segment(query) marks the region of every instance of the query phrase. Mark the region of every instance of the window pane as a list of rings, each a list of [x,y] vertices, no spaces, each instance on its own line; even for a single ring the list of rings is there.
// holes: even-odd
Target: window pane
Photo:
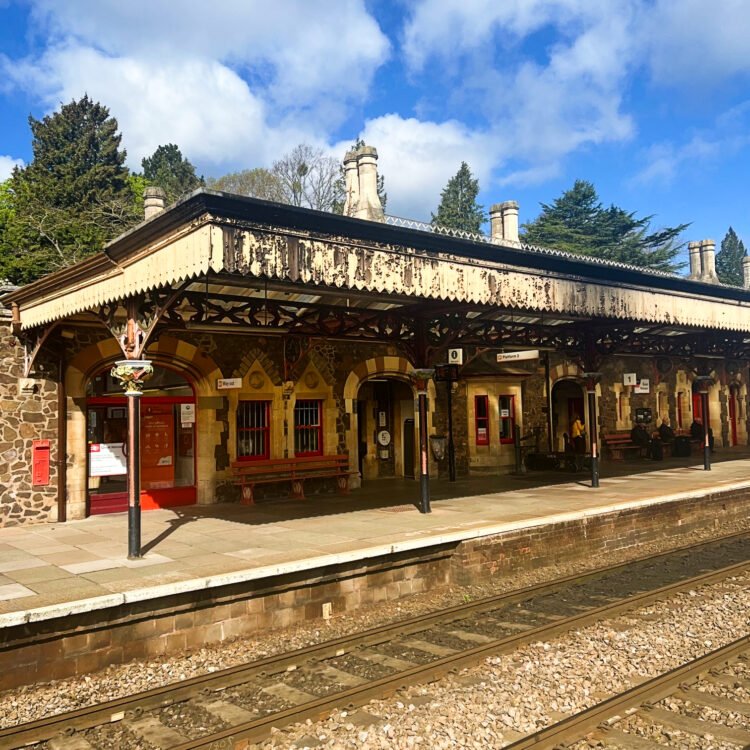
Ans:
[[[255,459],[269,458],[269,408],[270,402],[264,401],[244,401],[239,404],[237,412],[237,452],[238,458]]]
[[[295,455],[310,454],[322,454],[323,450],[322,443],[322,402],[317,400],[298,400],[295,404],[294,410],[295,430]]]
[[[513,440],[514,412],[513,396],[499,396],[499,411],[500,439],[505,442]]]

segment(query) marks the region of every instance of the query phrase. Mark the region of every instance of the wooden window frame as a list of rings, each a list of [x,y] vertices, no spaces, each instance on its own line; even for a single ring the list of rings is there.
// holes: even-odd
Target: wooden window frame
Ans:
[[[238,461],[255,461],[268,460],[270,457],[271,430],[270,419],[271,402],[267,400],[258,400],[249,399],[239,401],[236,412],[236,424],[237,434],[236,455]],[[259,404],[263,406],[264,424],[260,426],[251,427],[241,426],[241,410],[245,404],[250,404],[254,405]],[[260,434],[263,438],[263,454],[243,455],[240,452],[241,434]]]
[[[323,399],[300,399],[295,402],[294,409],[294,456],[317,456],[324,455],[323,446]],[[298,409],[302,404],[307,405],[315,404],[317,409],[317,424],[313,425],[302,425],[298,424]],[[311,451],[297,451],[298,435],[306,431],[314,431],[317,435],[317,450]]]
[[[489,395],[475,395],[474,408],[475,430],[475,444],[478,446],[486,446],[490,445],[489,402]],[[484,415],[480,416],[479,403],[483,404]],[[484,435],[480,437],[480,429],[484,429]]]
[[[498,433],[500,444],[510,444],[514,443],[514,437],[516,421],[515,394],[498,394]],[[501,417],[502,410],[501,399],[509,399],[509,405],[510,417]],[[502,428],[504,420],[508,420],[510,425],[509,437],[502,437]]]

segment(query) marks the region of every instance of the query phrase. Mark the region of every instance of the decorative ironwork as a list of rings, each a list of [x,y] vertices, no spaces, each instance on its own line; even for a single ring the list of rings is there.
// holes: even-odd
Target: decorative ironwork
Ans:
[[[144,382],[150,378],[153,374],[153,366],[151,362],[147,360],[125,359],[127,360],[116,361],[111,370],[111,376],[119,380],[126,393],[140,393],[142,389]]]

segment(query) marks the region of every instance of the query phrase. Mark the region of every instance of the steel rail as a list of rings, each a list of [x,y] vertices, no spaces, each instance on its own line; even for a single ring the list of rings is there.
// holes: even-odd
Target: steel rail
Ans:
[[[457,605],[439,611],[378,627],[204,675],[19,725],[0,729],[0,750],[11,750],[17,747],[119,720],[188,700],[204,692],[240,685],[253,677],[281,673],[297,667],[344,654],[364,646],[371,646],[427,629],[436,624],[447,623],[489,610],[549,593],[567,585],[589,581],[622,571],[633,565],[639,565],[746,537],[748,532],[741,532],[693,545],[688,545],[581,574],[574,574],[551,581]],[[595,608],[476,647],[453,656],[437,659],[427,665],[393,675],[360,687],[334,694],[345,704],[372,687],[371,693],[356,702],[357,706],[384,692],[376,693],[387,681],[399,683],[394,690],[420,680],[416,674],[436,669],[435,676],[482,659],[486,655],[513,649],[527,642],[562,632],[647,603],[684,589],[713,582],[744,571],[750,563],[746,561]],[[317,705],[323,701],[332,704],[327,708],[319,708],[295,721],[323,714],[336,706],[327,698],[310,703]],[[203,747],[199,744],[187,743],[179,748]],[[287,712],[272,715],[275,723]],[[264,718],[250,723],[264,722]]]
[[[338,708],[351,709],[409,686],[432,681],[448,673],[477,663],[490,656],[509,651],[536,640],[552,637],[560,633],[643,606],[681,591],[716,582],[750,569],[750,562],[746,561],[681,582],[647,592],[576,615],[509,636],[406,670],[278,712],[271,714],[211,735],[174,746],[171,750],[194,750],[225,747],[230,748],[239,741],[252,743],[266,739],[272,727],[279,728],[323,716]]]
[[[693,680],[703,674],[738,657],[750,649],[750,634],[731,643],[621,693],[548,727],[506,746],[506,750],[552,750],[566,743],[581,740],[607,720],[644,705],[658,701],[674,693],[683,683]],[[606,739],[606,727],[600,727],[604,739]]]

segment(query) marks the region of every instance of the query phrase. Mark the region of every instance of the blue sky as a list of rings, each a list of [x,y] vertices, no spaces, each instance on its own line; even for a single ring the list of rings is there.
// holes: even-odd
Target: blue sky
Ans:
[[[521,222],[535,218],[541,202],[550,202],[578,178],[593,181],[603,201],[655,217],[655,227],[693,222],[683,239],[722,238],[730,225],[750,242],[746,184],[750,161],[750,2],[741,0],[557,0],[281,0],[275,2],[171,0],[0,0],[0,180],[32,156],[27,115],[37,118],[86,93],[108,106],[120,125],[131,169],[160,144],[174,142],[206,177],[255,166],[267,166],[301,141],[317,145],[339,158],[358,135],[377,148],[389,198],[388,213],[428,220],[444,185],[465,159],[480,182],[484,206],[507,199],[519,200]]]

